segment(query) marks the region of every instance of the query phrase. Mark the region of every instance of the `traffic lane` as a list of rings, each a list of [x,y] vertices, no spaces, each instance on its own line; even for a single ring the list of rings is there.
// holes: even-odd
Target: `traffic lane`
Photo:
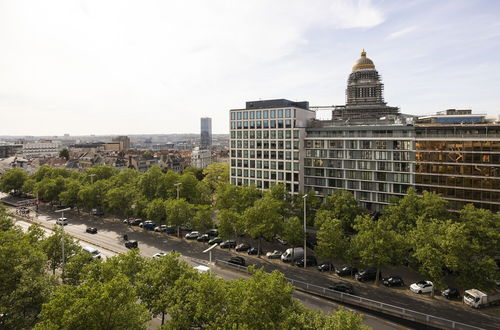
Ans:
[[[500,323],[500,319],[489,316],[477,311],[471,311],[466,308],[424,297],[413,297],[409,295],[396,293],[392,290],[353,282],[358,295],[371,299],[432,315],[449,319],[455,321],[487,328],[495,328],[491,326]],[[76,224],[100,223],[101,229],[109,230],[111,235],[116,239],[125,233],[132,239],[138,240],[140,249],[144,244],[160,251],[169,250],[175,250],[181,252],[185,255],[201,259],[207,259],[207,255],[201,252],[209,245],[177,238],[161,233],[157,233],[126,225],[118,221],[90,219],[82,217],[75,217],[69,221]],[[246,257],[259,266],[263,266],[266,271],[278,270],[284,273],[289,278],[302,281],[321,286],[325,286],[332,280],[317,272],[304,270],[284,264],[272,263],[261,258]],[[216,247],[213,251],[212,257],[224,260],[228,260],[234,253]]]
[[[83,247],[89,246],[98,250],[103,258],[104,259],[112,257],[116,255],[116,253],[110,250],[106,249],[104,249],[98,245],[92,243],[92,240],[85,240],[85,241],[77,239],[78,243]],[[14,222],[17,225],[25,232],[27,232],[28,228],[33,224],[22,220],[18,220]],[[41,226],[42,230],[44,231],[47,236],[53,235],[53,231],[51,229]],[[71,236],[75,236],[73,234],[69,233]]]

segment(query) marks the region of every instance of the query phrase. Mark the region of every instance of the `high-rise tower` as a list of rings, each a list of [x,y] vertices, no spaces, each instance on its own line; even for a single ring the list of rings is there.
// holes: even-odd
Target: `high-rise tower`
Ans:
[[[211,118],[203,117],[205,118],[201,118],[201,123],[200,144],[200,149],[202,150],[209,149],[212,144],[212,123]]]

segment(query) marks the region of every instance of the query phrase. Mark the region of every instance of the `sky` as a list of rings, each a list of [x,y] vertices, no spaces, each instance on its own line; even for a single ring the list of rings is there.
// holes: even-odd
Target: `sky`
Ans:
[[[385,84],[385,99],[388,105],[400,107],[403,113],[423,115],[450,108],[472,109],[474,113],[500,114],[500,1],[480,0],[375,0],[331,1],[269,0],[226,0],[135,1],[127,0],[44,0],[0,0],[0,135],[89,135],[200,133],[200,117],[212,117],[213,134],[228,134],[229,109],[245,108],[245,101],[285,98],[296,101],[309,101],[311,106],[344,104],[347,78],[363,47],[374,62]]]

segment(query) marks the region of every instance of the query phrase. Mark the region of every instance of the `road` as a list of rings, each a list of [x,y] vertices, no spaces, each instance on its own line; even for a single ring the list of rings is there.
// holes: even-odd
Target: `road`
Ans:
[[[118,253],[124,253],[128,251],[123,245],[122,234],[127,233],[130,239],[138,239],[136,228],[129,228],[120,224],[105,222],[100,219],[91,219],[90,225],[99,229],[97,234],[89,234],[85,232],[87,225],[78,221],[79,217],[70,216],[65,213],[65,217],[69,218],[69,223],[65,228],[65,232],[77,238],[82,246],[91,246],[99,249],[102,255],[106,258],[116,255]],[[337,309],[339,305],[329,300],[321,298],[298,291],[294,291],[294,297],[302,302],[306,307],[328,313]],[[373,315],[364,314],[365,324],[374,329],[380,329],[384,330],[395,329],[404,329],[417,328],[413,326],[410,327],[399,325],[393,321],[384,319]],[[158,244],[151,245],[141,240],[139,245],[142,256],[150,257],[154,254],[161,251],[168,252],[172,250],[171,243],[160,248]],[[218,276],[227,280],[233,280],[238,278],[247,277],[247,275],[214,265],[210,265],[211,271]],[[33,220],[41,224],[46,233],[50,235],[52,231],[49,228],[54,225],[57,215],[51,216],[52,215],[41,214],[38,218]],[[207,263],[205,254],[203,258],[190,257],[183,254],[183,259],[193,266]],[[169,243],[178,242],[182,243],[182,240],[150,232],[149,234],[155,234],[158,238],[167,240]],[[31,225],[28,221],[18,220],[15,223],[25,230]],[[151,321],[150,328],[158,328],[160,320],[158,318]],[[201,244],[197,245],[194,241],[193,247],[199,250],[206,247]],[[178,244],[174,244],[177,252],[182,251],[178,246]],[[115,230],[108,227],[116,227]]]

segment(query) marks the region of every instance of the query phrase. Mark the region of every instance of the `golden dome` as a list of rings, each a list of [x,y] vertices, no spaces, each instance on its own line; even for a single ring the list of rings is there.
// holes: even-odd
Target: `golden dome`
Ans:
[[[366,53],[364,49],[363,50],[361,53],[361,56],[356,62],[352,69],[355,70],[361,69],[365,69],[370,68],[368,69],[373,69],[376,67],[375,66],[372,60],[366,57]]]

